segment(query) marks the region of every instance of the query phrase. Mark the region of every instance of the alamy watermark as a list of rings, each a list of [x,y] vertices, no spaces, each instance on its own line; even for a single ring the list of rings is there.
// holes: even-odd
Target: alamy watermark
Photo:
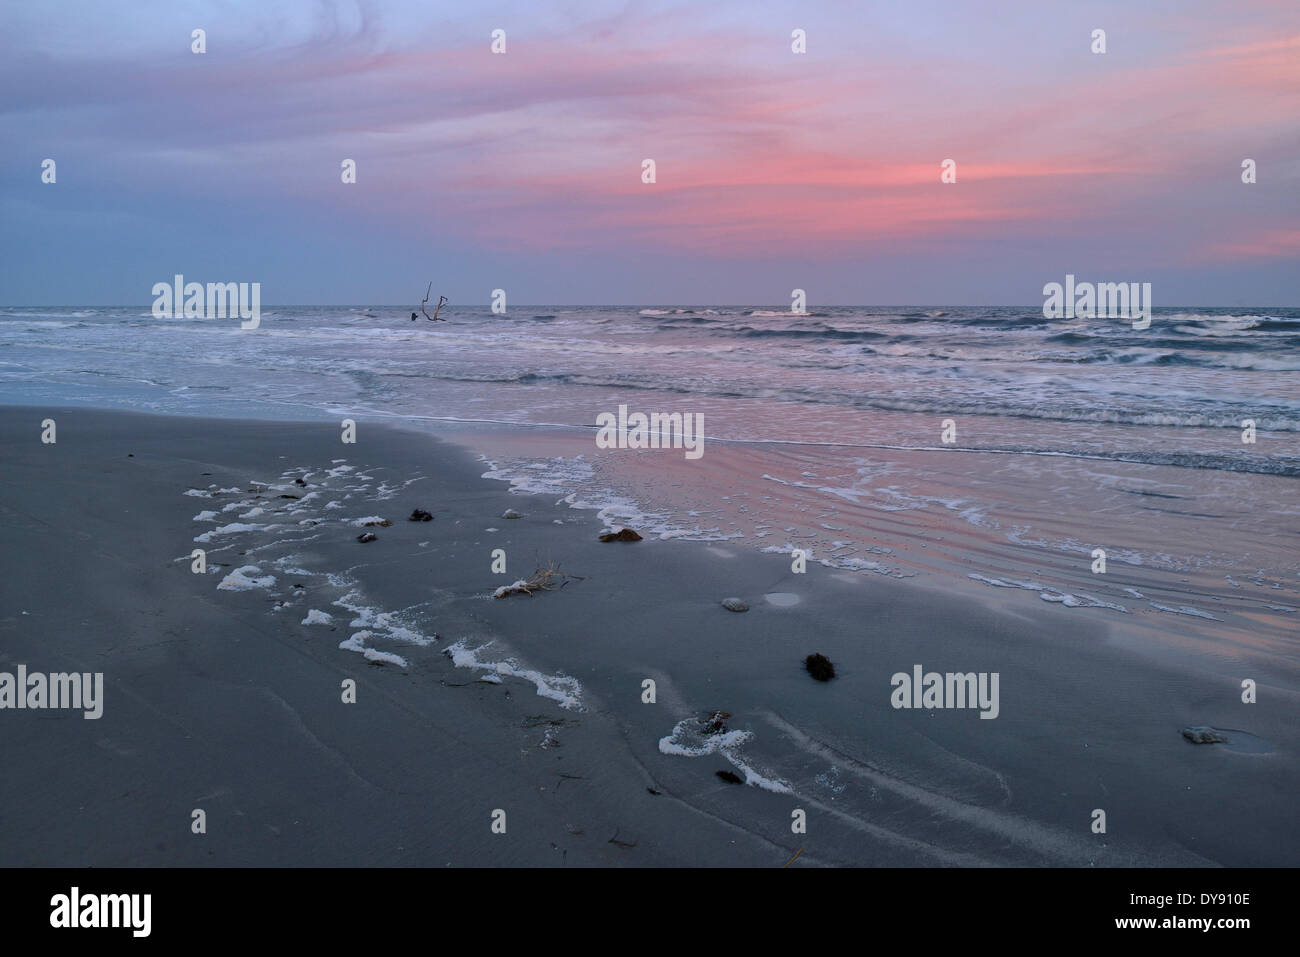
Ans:
[[[57,894],[51,897],[50,926],[56,928],[130,928],[134,937],[148,937],[151,932],[151,894],[83,894],[77,886],[72,886],[68,894]]]
[[[85,719],[99,719],[103,712],[103,673],[28,673],[26,665],[19,664],[15,673],[0,671],[0,709],[83,709]]]
[[[1114,318],[1133,319],[1133,330],[1144,330],[1151,325],[1151,283],[1107,283],[1075,282],[1074,274],[1067,274],[1065,284],[1050,282],[1043,286],[1042,292],[1045,297],[1043,316],[1048,319],[1099,318]]]
[[[629,414],[627,405],[623,404],[618,407],[618,414],[606,412],[597,415],[596,424],[599,428],[596,438],[596,446],[601,449],[627,448],[632,449],[654,449],[665,448],[686,449],[685,457],[690,460],[700,459],[704,451],[704,442],[702,413],[650,413],[634,412]]]
[[[176,274],[172,284],[161,282],[154,284],[150,293],[155,297],[151,314],[156,318],[242,318],[241,329],[256,329],[260,322],[260,282],[212,283],[185,282],[182,275]]]
[[[996,719],[1000,711],[999,698],[999,673],[923,673],[922,665],[916,664],[911,674],[900,672],[891,676],[891,704],[896,709],[934,709],[939,708],[950,709],[979,708],[981,719]]]

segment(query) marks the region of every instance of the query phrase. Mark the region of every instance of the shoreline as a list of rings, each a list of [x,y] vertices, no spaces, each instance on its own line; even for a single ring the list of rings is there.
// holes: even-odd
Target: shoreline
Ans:
[[[0,844],[0,862],[12,865],[440,864],[779,866],[802,848],[798,865],[1295,865],[1300,834],[1283,810],[1297,783],[1294,662],[1253,654],[1261,702],[1243,707],[1227,677],[1251,649],[1231,653],[1217,676],[1197,662],[1133,653],[1102,618],[1084,619],[1029,596],[951,594],[927,584],[816,566],[794,575],[789,556],[706,542],[598,543],[599,516],[484,480],[474,457],[444,438],[357,418],[358,444],[341,445],[337,423],[223,420],[71,408],[33,415],[31,406],[0,408],[6,467],[3,662],[47,671],[89,661],[105,672],[105,716],[90,723],[51,714],[23,725],[2,797],[20,833]],[[961,710],[898,710],[889,704],[891,674],[923,669],[1001,674],[1002,704],[995,721]],[[250,482],[291,485],[297,469],[308,485],[232,509],[233,523],[269,526],[213,536],[210,562],[232,562],[221,574],[192,575],[183,559],[197,537],[225,526],[194,517],[245,500]],[[490,592],[546,557],[578,577],[558,591],[493,600]],[[1240,729],[1266,746],[1258,753],[1186,743],[1177,732],[1185,724]],[[269,588],[217,589],[239,561],[276,580]],[[330,513],[390,520],[367,545]],[[803,656],[827,653],[839,676],[823,686],[802,671]],[[703,735],[690,722],[713,710],[729,711],[728,738]],[[366,631],[358,645],[405,659],[405,669],[337,647]],[[539,692],[564,677],[580,689],[574,708]],[[48,414],[59,422],[58,443],[43,447],[38,422]],[[499,667],[457,666],[444,652],[458,643],[461,654]],[[1092,834],[1089,813],[1107,807],[1112,831]],[[208,836],[189,834],[193,808],[208,811]],[[807,811],[808,835],[790,831],[792,809]],[[357,705],[338,700],[344,678],[357,681]],[[509,572],[491,574],[492,550],[506,549]],[[507,834],[490,832],[492,810],[507,810]],[[740,770],[752,785],[727,784],[713,773]],[[735,594],[751,607],[736,615],[718,604]],[[301,625],[312,609],[333,616],[331,625]],[[241,492],[185,496],[203,483]],[[641,703],[644,679],[656,681],[657,703]],[[433,512],[433,522],[407,523],[413,507]]]
[[[1296,479],[1264,468],[1238,471],[1091,457],[983,449],[711,439],[708,461],[673,463],[620,449],[615,455],[594,447],[595,426],[525,423],[501,419],[415,416],[393,413],[356,413],[375,424],[461,445],[491,463],[496,478],[579,500],[581,507],[649,527],[655,535],[703,542],[740,538],[756,551],[803,548],[831,567],[929,579],[936,587],[1005,602],[1007,592],[1022,590],[1085,615],[1126,614],[1123,627],[1152,647],[1192,639],[1212,654],[1224,637],[1240,649],[1258,647],[1299,662],[1300,573],[1289,527]],[[248,420],[275,422],[337,422],[340,417],[318,412],[304,417]],[[1100,576],[1089,571],[1097,546],[1105,549],[1111,566]],[[1207,538],[1207,519],[1217,533]]]

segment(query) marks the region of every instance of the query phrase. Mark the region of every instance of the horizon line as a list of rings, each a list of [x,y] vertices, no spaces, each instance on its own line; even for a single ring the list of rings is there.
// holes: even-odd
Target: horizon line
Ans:
[[[509,307],[507,311],[530,307],[563,308],[689,308],[693,305],[703,308],[768,308],[772,303],[595,303],[522,303]],[[866,309],[929,308],[1018,308],[1042,310],[1042,303],[932,303],[819,303],[816,308],[862,308]],[[67,308],[139,308],[151,310],[151,303],[13,303],[0,305],[0,309],[37,308],[44,309]],[[375,309],[392,308],[405,310],[410,307],[400,303],[263,303],[259,308],[366,308]],[[1176,304],[1151,307],[1155,309],[1218,308],[1247,309],[1300,309],[1300,305],[1267,304],[1203,303]],[[461,303],[462,306],[491,308],[491,300],[481,303]],[[778,304],[779,311],[787,311]],[[447,306],[456,304],[448,301]]]

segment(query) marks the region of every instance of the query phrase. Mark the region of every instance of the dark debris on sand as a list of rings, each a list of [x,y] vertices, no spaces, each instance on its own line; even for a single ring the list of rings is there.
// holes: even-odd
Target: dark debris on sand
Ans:
[[[1225,743],[1228,739],[1226,735],[1216,729],[1206,726],[1196,726],[1181,729],[1181,733],[1185,738],[1195,744]]]
[[[711,712],[700,721],[700,732],[707,735],[724,733],[728,730],[724,721],[732,715],[728,712],[718,710]]]
[[[819,681],[828,681],[836,676],[834,667],[828,658],[818,653],[807,655],[805,662],[805,668],[813,678]]]
[[[417,508],[411,513],[407,521],[418,522],[425,522],[433,520],[433,515],[427,511]]]
[[[633,530],[627,528],[623,528],[616,532],[608,531],[601,534],[598,539],[602,542],[633,542],[642,540],[642,536]]]
[[[736,784],[743,784],[744,780],[730,770],[720,770],[715,772],[716,776],[729,783]]]

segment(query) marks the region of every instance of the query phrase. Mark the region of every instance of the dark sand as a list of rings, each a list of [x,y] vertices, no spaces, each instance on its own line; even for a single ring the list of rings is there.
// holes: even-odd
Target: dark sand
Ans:
[[[1300,860],[1300,820],[1291,807],[1300,786],[1295,665],[1227,648],[1215,661],[1171,659],[1132,648],[1104,622],[1020,595],[982,603],[894,580],[818,567],[793,575],[789,557],[676,541],[599,544],[596,516],[481,479],[482,466],[454,445],[360,421],[357,445],[341,445],[337,426],[171,418],[82,410],[0,409],[0,545],[0,670],[104,672],[104,717],[91,721],[75,711],[0,710],[0,865],[598,865],[781,866],[802,849],[795,865],[1296,865]],[[319,478],[336,458],[378,479],[336,514],[392,519],[372,544],[319,508],[311,542],[268,548],[276,532],[221,537],[208,558],[232,566],[199,576],[187,564],[194,537],[216,526],[193,517],[250,495],[184,496],[186,488],[293,482],[280,474],[297,467],[332,495],[348,477]],[[894,710],[889,677],[917,663],[929,670],[1000,673],[1000,716],[982,721],[975,710]],[[732,755],[791,794],[725,782],[714,771],[744,772],[721,753],[689,758],[660,751],[677,722],[714,709],[730,711],[729,728],[753,733]],[[324,576],[345,571],[368,607],[392,612],[433,642],[367,641],[408,663],[375,665],[338,644],[363,628],[333,602],[347,591]],[[580,682],[580,707],[566,709],[517,676],[489,684],[442,652],[456,641],[495,642],[479,655]],[[490,591],[529,572],[539,557],[583,578],[557,591],[492,601]],[[243,563],[277,577],[271,590],[219,591],[216,584]],[[1245,730],[1229,745],[1190,745],[1178,732],[1186,724]],[[269,489],[258,499],[295,535],[300,504]],[[839,676],[823,685],[802,669],[807,653],[827,654]],[[1240,703],[1240,677],[1259,681],[1259,704]],[[306,575],[271,567],[270,556],[293,554]],[[40,419],[58,420],[58,444],[40,443]],[[492,575],[490,551],[506,548],[510,574]],[[300,625],[309,608],[332,613],[333,625]],[[358,704],[340,702],[343,679],[356,679]],[[207,812],[207,834],[191,834],[192,809]],[[1091,833],[1092,809],[1107,811],[1107,834]],[[657,681],[658,703],[641,703],[643,679]],[[751,609],[734,615],[718,603],[735,594]],[[807,834],[791,833],[793,809],[807,812]],[[493,809],[506,811],[507,833],[491,833]],[[790,608],[764,600],[769,592],[798,596]],[[407,523],[415,507],[433,512],[434,522]]]

